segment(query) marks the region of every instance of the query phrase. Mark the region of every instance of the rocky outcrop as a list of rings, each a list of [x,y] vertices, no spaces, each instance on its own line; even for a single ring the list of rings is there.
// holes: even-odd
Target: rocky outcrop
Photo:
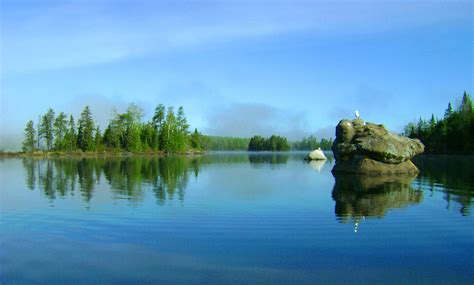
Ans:
[[[332,172],[337,173],[369,174],[376,175],[418,173],[419,171],[411,161],[414,156],[424,151],[424,145],[418,140],[405,137],[388,132],[384,126],[371,123],[365,123],[362,119],[358,118],[354,120],[341,120],[336,128],[336,139],[333,144],[332,148],[336,162]]]
[[[319,147],[318,149],[311,151],[305,159],[310,161],[313,160],[327,160],[327,158],[324,153]]]

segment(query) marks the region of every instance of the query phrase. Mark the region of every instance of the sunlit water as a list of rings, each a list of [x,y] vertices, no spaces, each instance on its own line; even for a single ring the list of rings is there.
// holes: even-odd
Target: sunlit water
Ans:
[[[474,188],[473,158],[456,157],[419,157],[416,161],[422,172],[417,178],[395,178],[333,177],[330,171],[334,161],[307,163],[303,161],[304,153],[268,154],[227,153],[188,157],[151,158],[144,157],[69,159],[0,159],[1,181],[0,204],[0,284],[293,284],[368,284],[472,284],[474,280],[474,222],[472,211]]]

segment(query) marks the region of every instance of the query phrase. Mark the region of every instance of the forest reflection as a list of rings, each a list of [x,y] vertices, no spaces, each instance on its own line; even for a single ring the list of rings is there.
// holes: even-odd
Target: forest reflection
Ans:
[[[140,201],[145,193],[145,188],[153,191],[158,203],[162,204],[169,200],[177,199],[183,201],[188,182],[191,177],[198,177],[203,165],[216,164],[249,164],[253,165],[270,164],[285,164],[288,160],[290,155],[273,155],[265,154],[261,155],[245,154],[241,153],[237,155],[208,154],[210,155],[188,157],[184,156],[152,157],[143,156],[115,157],[62,158],[48,159],[23,158],[22,163],[26,173],[26,185],[29,190],[39,189],[48,198],[53,200],[59,197],[74,196],[79,193],[85,202],[91,200],[97,187],[104,181],[108,184],[113,194],[113,199],[127,199],[133,201]]]
[[[435,155],[422,155],[414,158],[414,162],[421,172],[418,178],[419,183],[415,186],[419,188],[427,189],[432,196],[437,192],[443,192],[443,198],[446,202],[446,208],[449,209],[456,207],[459,212],[465,216],[470,215],[470,206],[472,205],[474,197],[474,156]]]
[[[143,187],[151,187],[159,203],[176,198],[184,200],[184,192],[190,176],[198,177],[202,160],[182,157],[164,157],[160,158],[136,157],[127,157],[123,158],[99,158],[37,159],[23,159],[23,165],[26,171],[26,186],[33,191],[36,187],[41,190],[44,195],[50,199],[55,199],[59,196],[75,195],[77,189],[84,201],[91,201],[95,189],[103,179],[109,184],[115,198],[134,200],[140,200],[144,193]]]
[[[251,164],[253,167],[258,168],[264,164],[270,164],[274,166],[275,167],[278,165],[285,164],[287,163],[290,157],[291,156],[287,153],[267,153],[263,154],[255,153],[249,153],[248,156],[248,160]]]
[[[303,154],[279,153],[210,153],[205,155],[188,157],[184,156],[156,157],[142,156],[116,157],[65,158],[49,159],[23,158],[22,163],[26,173],[25,182],[28,189],[39,189],[45,197],[52,200],[63,197],[72,196],[80,197],[85,201],[91,201],[96,190],[107,184],[114,199],[126,199],[132,201],[142,201],[146,192],[152,192],[158,204],[163,204],[171,200],[183,201],[188,183],[192,178],[197,178],[206,165],[249,165],[253,168],[264,168],[276,169],[292,161],[302,162],[293,171],[301,171]],[[391,209],[406,207],[422,202],[424,196],[441,195],[446,202],[446,208],[455,210],[464,215],[470,215],[470,207],[473,201],[474,189],[473,157],[421,156],[414,159],[421,172],[416,179],[412,177],[374,177],[336,176],[331,196],[335,202],[335,214],[341,222],[369,217],[382,217]],[[311,162],[307,167],[315,170],[313,175],[327,175],[322,169],[330,169],[333,163],[329,162]]]

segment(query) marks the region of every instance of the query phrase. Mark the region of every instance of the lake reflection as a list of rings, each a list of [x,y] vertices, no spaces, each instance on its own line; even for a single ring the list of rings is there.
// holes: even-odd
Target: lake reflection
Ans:
[[[0,284],[7,284],[243,284],[286,284],[293,282],[304,284],[363,284],[440,283],[469,284],[474,278],[472,254],[474,246],[472,205],[474,188],[472,168],[473,159],[457,157],[420,157],[415,161],[422,171],[418,177],[388,177],[334,176],[330,173],[334,163],[330,154],[328,162],[303,162],[306,153],[212,153],[200,156],[63,158],[51,159],[0,159],[2,189],[0,193]]]
[[[73,195],[78,190],[84,201],[92,200],[94,193],[94,189],[101,179],[105,180],[113,193],[113,198],[124,198],[132,200],[140,200],[143,196],[143,185],[150,186],[155,195],[158,202],[162,203],[166,200],[176,198],[183,201],[186,186],[190,175],[198,177],[201,160],[197,159],[188,159],[184,157],[162,158],[129,157],[125,158],[93,158],[40,160],[24,158],[22,162],[26,172],[26,185],[31,190],[37,188],[41,190],[47,198],[51,199]]]
[[[332,196],[336,203],[335,208],[335,213],[342,221],[346,221],[350,218],[359,219],[363,217],[372,217],[383,218],[387,211],[393,208],[399,208],[406,207],[411,204],[420,203],[423,198],[423,194],[421,190],[415,190],[411,185],[416,176],[385,176],[380,177],[345,175],[337,175],[335,178],[335,183]]]
[[[274,168],[287,163],[290,159],[295,161],[295,156],[288,153],[244,153],[236,154],[228,153],[224,155],[217,154],[204,156],[186,157],[182,156],[162,157],[139,157],[34,159],[28,158],[21,159],[26,172],[25,183],[28,189],[33,190],[37,187],[49,199],[71,195],[77,190],[85,202],[92,199],[95,185],[103,178],[112,190],[116,199],[140,200],[143,196],[143,187],[152,189],[158,203],[162,204],[167,200],[177,199],[183,201],[189,177],[198,178],[202,165],[217,164],[244,164],[248,161],[251,166],[256,168],[268,166]],[[432,191],[442,191],[448,207],[454,202],[460,204],[459,211],[464,215],[469,215],[474,193],[474,177],[471,170],[472,158],[441,156],[422,156],[415,159],[422,172],[413,186],[416,176],[397,176],[381,177],[342,175],[335,176],[332,197],[336,203],[335,215],[345,222],[351,217],[357,218],[374,216],[381,218],[390,208],[399,208],[421,202],[423,198],[421,185]],[[313,161],[306,163],[319,174],[323,167],[332,168],[332,157],[327,161]],[[301,154],[296,156],[299,160]]]

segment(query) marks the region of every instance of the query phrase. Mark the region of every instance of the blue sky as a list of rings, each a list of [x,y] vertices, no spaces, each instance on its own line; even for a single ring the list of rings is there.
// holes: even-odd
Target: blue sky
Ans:
[[[474,7],[471,1],[244,1],[23,1],[2,0],[0,4],[1,122],[0,148],[9,148],[20,140],[25,123],[46,111],[48,107],[78,116],[84,105],[90,105],[96,120],[103,128],[110,118],[113,108],[122,111],[131,101],[140,104],[149,119],[156,104],[184,106],[190,124],[207,134],[237,136],[267,135],[275,133],[297,139],[310,134],[327,137],[333,136],[334,127],[341,118],[352,117],[354,110],[358,109],[365,120],[386,124],[391,131],[399,132],[405,124],[421,116],[441,115],[449,101],[455,101],[466,90],[472,94],[473,86]]]

